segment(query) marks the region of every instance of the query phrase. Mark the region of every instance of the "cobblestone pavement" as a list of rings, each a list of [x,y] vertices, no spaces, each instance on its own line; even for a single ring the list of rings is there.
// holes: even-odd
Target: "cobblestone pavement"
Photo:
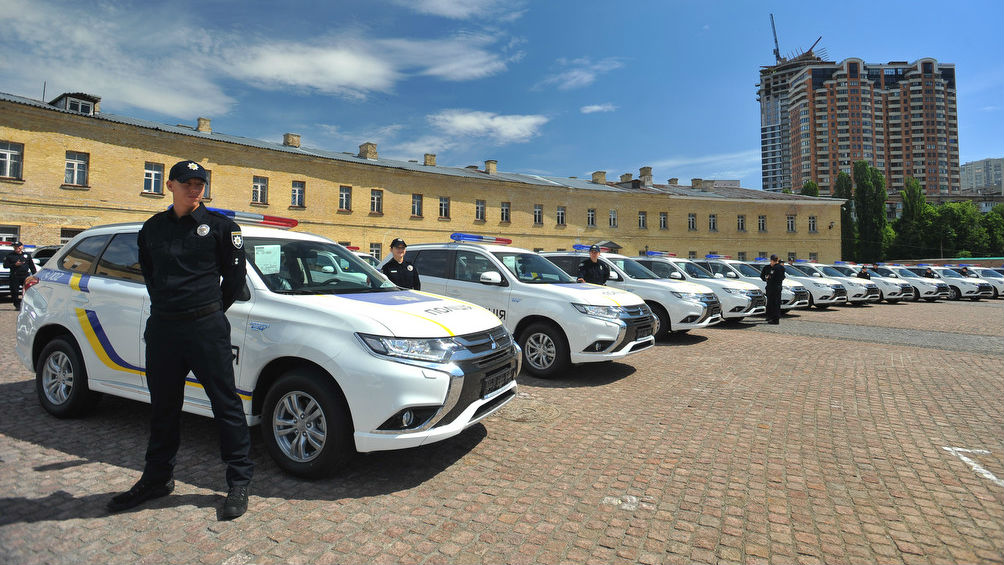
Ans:
[[[13,349],[14,311],[0,302],[0,562],[9,563],[681,563],[685,562],[788,563],[1003,563],[1004,547],[1004,300],[846,307],[797,312],[777,326],[746,322],[672,337],[624,362],[579,367],[567,377],[549,381],[520,376],[520,396],[502,411],[455,438],[424,448],[358,456],[340,476],[310,482],[286,476],[269,460],[256,433],[253,454],[258,466],[248,514],[232,523],[216,521],[224,487],[215,429],[210,419],[185,415],[175,494],[131,512],[108,516],[103,507],[112,493],[127,489],[140,475],[147,431],[147,406],[106,396],[96,413],[81,420],[56,420],[38,407],[31,374],[17,362]]]

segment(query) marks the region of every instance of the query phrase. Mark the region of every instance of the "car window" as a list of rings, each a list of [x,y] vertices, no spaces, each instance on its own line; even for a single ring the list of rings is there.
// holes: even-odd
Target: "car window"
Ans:
[[[678,272],[678,269],[674,266],[672,264],[660,261],[648,261],[642,264],[656,274],[660,278],[669,278],[672,273]]]
[[[822,274],[829,277],[841,277],[846,276],[840,271],[833,267],[828,266],[824,266],[819,268]]]
[[[458,250],[455,255],[454,276],[456,280],[472,282],[479,282],[482,273],[489,271],[498,271],[498,269],[489,258],[480,253],[466,250]]]
[[[520,282],[538,284],[567,283],[576,281],[553,263],[541,256],[534,253],[506,252],[495,252],[494,254],[503,264]]]
[[[90,272],[95,260],[98,256],[111,236],[107,234],[88,237],[83,239],[75,245],[73,249],[64,256],[60,262],[60,268],[70,271],[85,274]]]
[[[578,274],[578,267],[585,258],[578,256],[548,256],[545,258],[556,265],[569,275],[577,278]]]
[[[661,277],[659,275],[635,260],[626,258],[606,259],[615,265],[632,279],[656,279]]]
[[[791,265],[784,265],[785,273],[790,276],[803,277],[811,276],[809,274]]]
[[[944,268],[939,270],[941,275],[944,277],[953,278],[960,278],[958,279],[966,278],[958,272],[948,268]]]
[[[698,279],[713,279],[714,277],[710,272],[692,262],[681,262],[676,265],[685,271],[690,277]]]
[[[430,249],[426,249],[415,252],[410,259],[418,271],[420,276],[424,276],[444,278],[449,278],[449,258],[452,250]]]
[[[713,263],[710,262],[706,263],[701,263],[700,265],[714,274],[721,274],[727,277],[730,273],[733,274],[731,269],[727,265],[720,263]]]
[[[880,276],[883,276],[893,278],[898,278],[898,276],[895,272],[888,268],[877,268],[872,270]]]
[[[984,278],[1004,278],[1004,274],[998,272],[990,269],[982,269],[977,272]]]
[[[96,270],[97,275],[128,280],[143,283],[144,279],[140,268],[137,237],[135,233],[121,233],[115,235],[102,254]]]
[[[330,242],[280,238],[245,237],[244,247],[248,263],[258,274],[271,291],[283,294],[334,294],[397,290],[396,286],[367,264],[345,249]]]

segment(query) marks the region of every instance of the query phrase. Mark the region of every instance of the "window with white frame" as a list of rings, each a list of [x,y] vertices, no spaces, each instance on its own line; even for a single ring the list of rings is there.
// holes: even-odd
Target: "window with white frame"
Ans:
[[[697,254],[696,251],[690,250],[692,251],[688,251],[688,258],[691,259],[695,259],[697,258]]]
[[[617,223],[617,210],[611,209],[609,212],[609,228],[616,228],[618,224]]]
[[[340,186],[339,191],[339,202],[338,207],[340,211],[351,211],[352,188],[348,186]]]
[[[383,191],[380,189],[371,189],[370,209],[370,213],[377,214],[383,214]]]
[[[68,185],[83,186],[87,186],[88,174],[89,154],[81,152],[71,151],[66,151],[66,160],[64,184]]]
[[[212,200],[211,192],[212,176],[212,171],[208,169],[204,169],[206,176],[206,180],[203,192],[202,200]]]
[[[566,206],[558,206],[556,209],[556,225],[561,226],[566,225]]]
[[[708,219],[709,223],[709,231],[713,232],[717,232],[717,214],[710,214]]]
[[[18,179],[22,179],[22,168],[24,147],[23,144],[6,141],[0,141],[0,177]]]
[[[68,98],[66,102],[66,109],[73,112],[90,115],[93,113],[93,106],[91,102],[86,101],[74,98]]]
[[[146,162],[144,170],[144,181],[143,192],[150,194],[163,194],[164,164],[158,163]]]
[[[83,231],[85,231],[81,228],[60,228],[60,245],[64,245],[68,242],[74,237]]]
[[[647,211],[638,211],[638,225],[639,229],[647,229]]]
[[[411,216],[416,217],[423,217],[423,202],[424,198],[422,194],[413,193],[412,196],[411,212]]]
[[[787,257],[787,261],[790,263],[794,262],[797,258],[797,254],[794,252],[788,252]]]
[[[766,251],[758,251],[758,253],[757,257],[761,259],[767,258],[767,256],[768,256]]]
[[[746,232],[746,216],[741,214],[737,216],[737,230],[740,232]]]
[[[697,231],[696,217],[696,213],[688,213],[688,231]]]
[[[486,200],[475,200],[475,221],[486,221]]]
[[[587,227],[596,227],[596,209],[587,209]]]
[[[747,253],[744,251],[741,251],[737,252],[737,260],[742,261],[746,261],[747,259]]]
[[[370,243],[369,247],[369,251],[370,255],[371,255],[379,260],[383,257],[382,248],[382,243]]]
[[[439,219],[450,219],[450,198],[441,196],[439,199]]]
[[[306,185],[305,181],[292,181],[291,188],[291,207],[305,207],[305,195]]]
[[[811,233],[815,233],[818,231],[817,226],[817,216],[808,216],[808,231]]]
[[[668,229],[668,212],[660,212],[659,219],[659,229],[664,230]]]
[[[791,233],[795,232],[795,215],[786,215],[786,220],[787,232]]]
[[[500,222],[507,223],[511,221],[511,202],[500,202]]]
[[[758,232],[767,232],[767,226],[766,215],[758,215]]]
[[[809,261],[812,262],[818,262],[818,252],[810,252],[809,255]]]
[[[253,176],[251,203],[267,204],[268,190],[268,178],[263,176]]]
[[[20,230],[19,226],[0,225],[0,242],[8,243],[9,244],[14,242],[20,240],[20,235],[19,237]]]
[[[539,204],[534,204],[533,211],[533,221],[534,225],[543,225],[543,205]]]

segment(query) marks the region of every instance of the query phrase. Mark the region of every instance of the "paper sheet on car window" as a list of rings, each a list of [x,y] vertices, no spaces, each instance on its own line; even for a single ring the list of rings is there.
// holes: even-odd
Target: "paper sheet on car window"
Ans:
[[[261,274],[266,275],[275,274],[279,272],[280,266],[280,245],[257,245],[254,249],[254,262]]]

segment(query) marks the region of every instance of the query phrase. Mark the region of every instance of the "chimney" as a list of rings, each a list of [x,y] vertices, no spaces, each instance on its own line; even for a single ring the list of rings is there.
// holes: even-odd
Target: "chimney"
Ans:
[[[701,178],[692,178],[691,181],[691,188],[694,189],[699,189],[701,188],[702,180]]]
[[[715,180],[702,180],[700,189],[704,192],[708,192],[715,187]]]
[[[424,156],[424,166],[436,166],[436,154],[425,153]]]
[[[640,168],[640,173],[639,177],[643,186],[649,187],[652,186],[652,167],[647,166]]]
[[[359,150],[358,157],[368,159],[378,159],[377,143],[367,142],[359,145]]]
[[[592,182],[598,184],[606,184],[606,171],[596,171],[592,173]]]
[[[196,131],[210,133],[212,133],[211,122],[209,118],[199,117],[197,123]]]
[[[678,185],[679,183],[679,178],[673,177],[668,180],[668,184],[673,185]]]
[[[630,182],[632,179],[632,174],[630,173],[625,173],[620,176],[620,182],[623,183]]]
[[[490,175],[495,175],[497,171],[497,160],[485,160],[485,165],[484,172]]]
[[[299,134],[289,133],[285,133],[283,137],[283,145],[290,147],[299,148],[301,136]]]

